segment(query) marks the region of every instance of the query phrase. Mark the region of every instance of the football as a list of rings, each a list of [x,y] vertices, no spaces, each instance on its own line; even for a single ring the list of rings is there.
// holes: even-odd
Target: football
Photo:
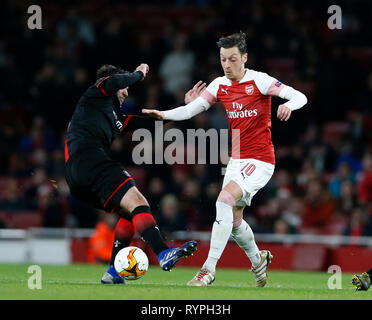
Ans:
[[[122,277],[127,280],[135,280],[140,278],[144,276],[148,269],[149,265],[148,257],[143,250],[137,247],[132,246],[121,249],[118,253],[115,258],[114,263],[114,267],[117,273]]]

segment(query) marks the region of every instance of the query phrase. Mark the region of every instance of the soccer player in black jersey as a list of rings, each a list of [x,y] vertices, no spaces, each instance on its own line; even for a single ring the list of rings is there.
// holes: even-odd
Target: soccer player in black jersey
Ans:
[[[127,72],[117,67],[110,65],[104,65],[97,72],[97,81],[85,91],[78,103],[68,127],[65,143],[65,176],[72,195],[77,198],[90,204],[96,208],[111,212],[118,212],[120,218],[115,229],[115,239],[109,268],[102,278],[101,283],[125,283],[123,279],[117,274],[113,266],[116,254],[123,248],[129,245],[135,232],[139,233],[141,237],[157,255],[161,267],[167,271],[171,270],[179,260],[192,254],[196,249],[198,244],[194,241],[190,241],[177,248],[169,248],[165,243],[161,235],[146,199],[137,188],[133,179],[121,164],[111,159],[110,154],[110,146],[114,139],[122,132],[131,128],[141,127],[141,122],[146,120],[129,115],[124,115],[120,106],[128,95],[128,87],[145,78],[149,70],[148,64],[140,64],[133,73]]]

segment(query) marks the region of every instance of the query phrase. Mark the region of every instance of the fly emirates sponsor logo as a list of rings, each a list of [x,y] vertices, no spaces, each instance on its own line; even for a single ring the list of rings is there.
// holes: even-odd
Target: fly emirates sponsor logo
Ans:
[[[231,111],[227,111],[228,118],[234,118],[232,119],[238,118],[242,118],[255,117],[259,114],[258,113],[257,109],[247,110],[249,109],[243,110],[243,104],[237,103],[238,102],[233,102],[232,104],[233,110]]]

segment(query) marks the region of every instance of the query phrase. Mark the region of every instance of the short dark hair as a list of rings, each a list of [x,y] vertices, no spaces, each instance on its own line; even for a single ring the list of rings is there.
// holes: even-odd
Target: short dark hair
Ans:
[[[225,37],[221,37],[217,43],[218,48],[231,48],[236,46],[240,52],[241,54],[245,54],[247,51],[246,39],[246,35],[244,32],[240,31],[239,33],[235,33],[231,35]]]
[[[96,75],[97,79],[98,79],[120,73],[126,73],[129,71],[126,71],[120,68],[110,64],[104,64],[98,69]]]

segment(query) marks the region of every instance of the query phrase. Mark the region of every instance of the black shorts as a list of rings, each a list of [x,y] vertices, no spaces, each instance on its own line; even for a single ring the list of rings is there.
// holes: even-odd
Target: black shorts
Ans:
[[[108,212],[113,212],[120,209],[120,202],[123,197],[130,187],[135,186],[134,180],[120,163],[111,159],[102,148],[91,148],[79,150],[70,156],[66,164],[65,176],[72,196],[78,199],[88,203],[98,209],[104,210]]]

